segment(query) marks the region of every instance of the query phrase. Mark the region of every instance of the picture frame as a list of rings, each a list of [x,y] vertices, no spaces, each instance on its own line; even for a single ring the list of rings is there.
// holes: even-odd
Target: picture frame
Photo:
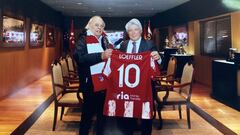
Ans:
[[[2,28],[3,24],[2,15],[2,9],[0,7],[0,46],[2,46],[2,34],[3,36],[2,31],[3,31]]]
[[[54,47],[56,44],[56,31],[54,27],[49,25],[46,25],[46,47]]]
[[[26,36],[25,27],[25,19],[22,19],[9,16],[5,15],[1,15],[1,36],[1,44],[0,46],[6,48],[13,48],[18,47],[22,48],[25,47],[25,40]]]
[[[29,34],[30,32],[29,36],[30,40],[29,39],[30,43],[29,41],[30,48],[41,47],[43,47],[44,43],[44,25],[37,23],[31,22],[30,25],[30,30]]]
[[[182,24],[184,25],[181,25],[173,27],[173,36],[175,39],[176,44],[186,46],[188,45],[188,39],[189,35],[188,32],[188,28],[186,24]]]

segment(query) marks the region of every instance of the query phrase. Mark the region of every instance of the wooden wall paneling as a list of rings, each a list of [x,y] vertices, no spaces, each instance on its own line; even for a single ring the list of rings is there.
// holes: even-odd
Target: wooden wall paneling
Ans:
[[[233,48],[237,48],[239,52],[240,50],[240,12],[235,12],[231,14],[231,28],[232,42],[232,46]]]
[[[12,93],[17,91],[21,88],[32,82],[49,73],[50,65],[54,58],[55,59],[57,55],[58,57],[60,52],[59,49],[61,37],[59,35],[58,37],[58,43],[59,44],[54,47],[50,47],[46,48],[46,40],[44,40],[44,47],[40,48],[29,48],[29,42],[26,40],[27,41],[24,49],[16,49],[12,48],[4,49],[0,49],[0,99]],[[27,26],[29,24],[29,20],[28,22]],[[29,38],[29,35],[26,37]],[[29,31],[29,29],[26,30]]]
[[[211,87],[212,83],[212,75],[211,77],[212,70],[211,72],[212,68],[212,62],[213,58],[207,56],[203,56],[198,55],[194,56],[194,62],[195,66],[194,64],[195,72],[195,81],[196,81],[207,86]]]
[[[187,27],[188,33],[188,45],[185,47],[183,48],[185,49],[187,53],[192,54],[194,55],[195,53],[195,48],[193,47],[197,44],[194,43],[195,37],[196,36],[194,32],[195,28],[194,27],[194,22],[189,22],[188,25],[188,29]]]

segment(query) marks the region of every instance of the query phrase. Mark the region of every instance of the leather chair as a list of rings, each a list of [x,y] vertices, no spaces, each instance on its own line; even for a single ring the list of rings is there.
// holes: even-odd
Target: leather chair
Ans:
[[[67,63],[67,59],[63,57],[62,57],[59,59],[60,65],[61,63],[62,73],[64,81],[65,84],[71,86],[78,86],[78,88],[80,84],[79,83],[78,74],[70,72],[69,71],[68,65]]]
[[[54,100],[54,117],[53,126],[52,130],[54,131],[56,126],[57,121],[58,107],[62,107],[61,112],[60,120],[62,120],[62,117],[64,112],[64,108],[67,107],[74,107],[78,108],[82,106],[83,100],[82,95],[83,94],[78,91],[79,87],[71,87],[67,85],[64,84],[64,81],[62,73],[62,69],[60,64],[56,59],[51,65],[51,70],[52,84]]]
[[[167,71],[161,71],[161,76],[156,76],[155,79],[156,77],[158,81],[155,82],[157,83],[161,80],[173,80],[175,76],[177,66],[175,65],[177,65],[177,61],[175,57],[171,57],[169,60],[168,64]],[[161,83],[167,82],[165,81]],[[161,85],[156,84],[159,86]]]
[[[77,66],[75,62],[71,56],[69,55],[66,56],[66,57],[68,68],[70,74],[77,74],[77,67],[75,66]]]
[[[188,64],[185,64],[181,78],[179,83],[176,79],[170,80],[163,80],[155,78],[158,83],[160,86],[156,85],[157,92],[155,93],[157,98],[156,100],[157,102],[157,109],[159,117],[160,125],[160,130],[162,127],[162,119],[161,112],[164,106],[169,105],[177,105],[178,107],[180,120],[182,118],[181,109],[181,105],[186,105],[187,118],[188,126],[189,130],[191,128],[190,117],[190,102],[192,90],[192,85],[193,75],[194,69],[192,64],[190,63],[186,63]]]

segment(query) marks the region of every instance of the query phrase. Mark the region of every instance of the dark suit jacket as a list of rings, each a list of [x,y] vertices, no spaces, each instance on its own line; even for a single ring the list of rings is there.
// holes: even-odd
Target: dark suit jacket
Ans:
[[[74,54],[73,55],[76,62],[78,66],[78,70],[80,85],[81,83],[80,88],[81,90],[86,91],[86,88],[89,92],[93,92],[93,85],[90,70],[90,66],[91,66],[98,63],[102,61],[101,57],[101,53],[94,53],[88,54],[86,42],[86,32],[82,33],[84,34],[81,34],[79,39],[75,46]],[[103,37],[101,42],[102,44],[103,49],[105,50],[107,45],[106,45],[107,43],[103,41],[108,39],[105,38],[107,37]]]
[[[147,41],[143,39],[141,39],[140,46],[139,47],[139,51],[137,52],[141,53],[139,52],[152,51],[157,51],[156,47],[153,43],[152,41]],[[127,50],[127,48],[129,40],[127,40],[123,42],[120,46],[119,50],[123,52],[126,52]]]

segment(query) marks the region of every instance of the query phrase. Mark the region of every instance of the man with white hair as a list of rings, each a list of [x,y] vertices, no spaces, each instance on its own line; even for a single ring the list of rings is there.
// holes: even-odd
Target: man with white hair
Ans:
[[[76,45],[75,50],[73,54],[78,66],[78,70],[80,86],[79,91],[83,92],[83,99],[84,99],[82,112],[81,117],[80,127],[79,131],[80,135],[88,135],[92,122],[91,122],[94,115],[97,114],[97,129],[96,134],[101,135],[103,123],[103,108],[105,93],[101,91],[104,87],[103,78],[101,74],[101,71],[104,65],[103,61],[110,57],[112,53],[112,49],[108,49],[109,45],[107,38],[103,31],[104,31],[105,24],[103,20],[100,16],[93,16],[85,27],[87,31],[81,35]]]
[[[131,19],[125,26],[127,32],[130,39],[124,42],[120,45],[120,51],[128,53],[138,53],[147,51],[151,51],[151,56],[154,60],[159,61],[161,60],[159,53],[157,51],[156,46],[152,43],[154,42],[144,40],[142,37],[142,26],[139,20],[134,18],[135,19]],[[136,125],[136,119],[130,118],[121,118],[124,119],[120,121],[120,125],[124,127],[121,129],[125,129],[126,134],[133,134],[134,130],[135,127],[132,125]],[[142,119],[141,122],[141,129],[142,135],[151,135],[152,129],[152,119]],[[152,91],[151,89],[148,91]]]
[[[131,53],[137,53],[147,51],[152,51],[151,56],[152,56],[154,60],[159,60],[161,59],[159,54],[156,49],[156,46],[151,42],[153,41],[147,41],[142,38],[142,26],[139,20],[134,18],[135,19],[131,19],[125,26],[125,28],[127,32],[130,39],[122,43],[120,47],[120,50],[124,52]],[[133,45],[134,44],[136,45]],[[136,47],[133,47],[134,46]],[[133,52],[134,51],[136,52]]]

